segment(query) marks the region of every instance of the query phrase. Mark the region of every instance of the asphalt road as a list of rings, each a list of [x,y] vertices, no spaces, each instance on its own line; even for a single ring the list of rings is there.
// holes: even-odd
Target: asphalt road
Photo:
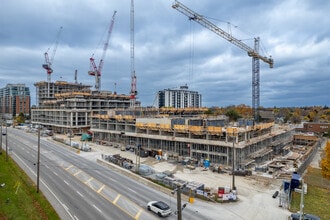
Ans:
[[[162,200],[169,204],[174,212],[176,209],[176,197],[170,193],[166,194],[145,185],[98,163],[80,156],[76,151],[68,147],[42,137],[40,139],[40,166],[39,185],[40,189],[56,210],[62,219],[142,219],[158,219],[158,216],[146,210],[146,205],[149,201],[158,200]],[[38,135],[24,132],[25,131],[12,128],[8,128],[7,136],[8,140],[8,153],[22,168],[31,178],[33,181],[37,182]],[[198,202],[193,205],[189,204],[183,212],[183,219],[222,219],[214,216],[214,213],[207,211],[216,208],[211,204]],[[174,214],[166,218],[169,219],[178,219]],[[227,215],[235,217],[235,213],[229,212]],[[5,138],[3,138],[3,149],[5,149]],[[182,204],[187,203],[182,200]]]

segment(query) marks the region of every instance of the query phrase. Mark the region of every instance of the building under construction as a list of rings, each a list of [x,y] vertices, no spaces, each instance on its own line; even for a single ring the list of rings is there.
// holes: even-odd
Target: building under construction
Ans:
[[[107,91],[92,91],[90,85],[85,85],[78,83],[71,83],[64,81],[59,81],[55,82],[38,82],[34,84],[36,87],[37,106],[31,109],[31,115],[32,123],[44,126],[52,130],[57,133],[71,133],[80,134],[90,129],[90,117],[93,111],[101,112],[106,110],[120,108],[128,108],[130,105],[130,95],[117,94]]]
[[[248,121],[233,124],[229,123],[226,116],[206,116],[202,114],[206,109],[198,108],[190,108],[184,109],[166,108],[154,109],[141,108],[133,110],[117,109],[91,115],[91,130],[93,133],[93,140],[100,144],[111,146],[113,142],[135,146],[141,146],[141,150],[143,155],[153,156],[160,151],[162,155],[168,157],[187,157],[197,159],[209,159],[211,163],[216,163],[231,166],[233,161],[233,156],[235,153],[235,167],[243,169],[260,164],[271,159],[276,155],[287,153],[286,149],[292,140],[292,130],[279,128],[272,122],[255,125],[249,125]]]
[[[111,147],[113,144],[132,147],[139,150],[141,156],[152,156],[156,154],[175,159],[190,158],[197,160],[207,159],[211,162],[227,166],[233,166],[243,169],[263,166],[276,157],[288,155],[292,147],[294,128],[276,125],[273,121],[255,124],[253,119],[241,119],[233,124],[225,115],[215,116],[205,115],[207,108],[177,108],[131,107],[131,100],[130,95],[121,95],[105,91],[92,91],[88,85],[59,81],[54,83],[42,82],[35,83],[39,105],[31,110],[33,124],[41,125],[57,133],[66,134],[71,133],[75,134],[92,133],[93,142]]]

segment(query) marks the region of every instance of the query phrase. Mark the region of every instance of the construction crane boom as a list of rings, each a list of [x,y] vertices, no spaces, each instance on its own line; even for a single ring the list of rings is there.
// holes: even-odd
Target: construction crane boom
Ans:
[[[252,57],[252,108],[254,117],[256,121],[258,121],[259,113],[258,111],[260,103],[260,81],[259,83],[260,75],[260,60],[261,60],[268,64],[270,68],[273,68],[273,61],[272,57],[263,56],[259,54],[259,41],[260,41],[259,37],[255,38],[254,49],[234,37],[230,34],[226,32],[202,16],[188,8],[188,7],[176,0],[173,4],[172,7],[188,17],[191,21],[192,20],[196,22],[215,33],[229,42],[235,45],[243,50],[247,52],[248,56]]]
[[[45,61],[45,62],[42,66],[47,72],[47,81],[50,82],[51,80],[51,75],[53,71],[52,66],[56,52],[59,41],[60,34],[63,28],[62,26],[61,26],[57,34],[57,35],[54,47],[52,53],[51,57],[50,59],[48,53],[49,49],[44,53]]]
[[[107,37],[104,44],[103,51],[98,67],[95,63],[95,60],[93,56],[90,59],[90,71],[87,73],[90,75],[95,76],[95,88],[96,90],[100,90],[100,80],[104,62],[104,60],[107,50],[110,38],[112,31],[114,25],[115,17],[117,11],[114,11],[111,21],[108,31]]]

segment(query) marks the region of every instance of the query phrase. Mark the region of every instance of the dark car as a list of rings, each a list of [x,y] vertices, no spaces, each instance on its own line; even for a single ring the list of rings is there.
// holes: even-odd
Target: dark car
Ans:
[[[163,217],[170,215],[172,212],[171,208],[165,203],[161,201],[152,201],[147,204],[147,209],[150,211],[152,211],[158,215],[158,216]]]
[[[321,218],[315,215],[304,213],[302,219],[303,220],[321,220]],[[291,214],[289,219],[292,220],[300,220],[300,213],[293,213]]]

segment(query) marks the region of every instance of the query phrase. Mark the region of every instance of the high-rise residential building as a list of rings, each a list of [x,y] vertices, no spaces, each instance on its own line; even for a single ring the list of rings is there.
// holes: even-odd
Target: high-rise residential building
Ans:
[[[29,88],[24,85],[26,84],[7,84],[5,88],[0,88],[0,111],[1,117],[7,119],[11,119],[16,116],[17,116],[21,113],[22,113],[26,116],[30,116],[30,92]]]
[[[161,91],[159,91],[157,95],[158,105],[159,108],[164,107],[185,108],[198,108],[202,107],[202,95],[195,91],[188,90],[188,86],[184,85],[179,87],[181,88],[177,89],[165,89]]]

